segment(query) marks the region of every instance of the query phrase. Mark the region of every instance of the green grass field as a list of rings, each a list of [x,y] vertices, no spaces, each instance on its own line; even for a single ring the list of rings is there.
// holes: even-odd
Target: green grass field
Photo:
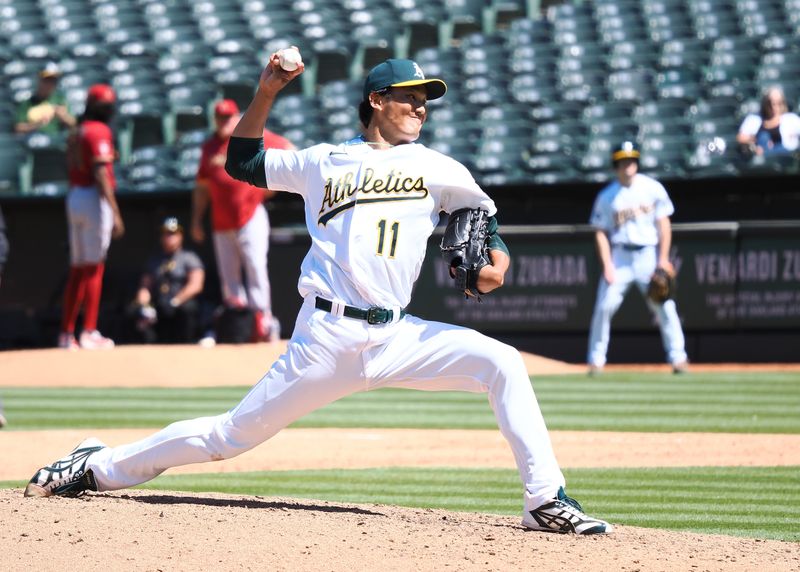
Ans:
[[[800,373],[721,373],[678,376],[663,374],[614,373],[590,379],[583,375],[535,377],[534,386],[548,425],[552,429],[668,432],[681,431],[756,433],[800,433]],[[159,427],[177,420],[221,413],[237,403],[248,388],[164,389],[7,388],[2,390],[11,429],[104,428]],[[427,392],[396,390],[380,390],[351,396],[309,415],[295,423],[293,427],[337,427],[494,429],[496,425],[485,395],[453,392]]]
[[[800,375],[793,373],[692,374],[684,376],[626,373],[591,379],[581,376],[535,377],[534,385],[550,429],[637,431],[692,431],[800,434]],[[649,468],[645,469],[575,469],[566,471],[570,494],[579,499],[588,511],[616,523],[650,527],[800,541],[800,467]],[[487,469],[404,469],[341,470],[163,476],[147,484],[146,488],[267,495],[440,508],[501,514],[517,514],[520,508],[520,488],[515,471]],[[49,389],[12,388],[1,391],[12,429],[155,427],[180,419],[222,412],[237,402],[247,388],[171,389]],[[300,420],[294,427],[496,428],[494,420],[484,395],[384,390],[348,397]],[[21,487],[23,482],[0,482],[0,487]]]

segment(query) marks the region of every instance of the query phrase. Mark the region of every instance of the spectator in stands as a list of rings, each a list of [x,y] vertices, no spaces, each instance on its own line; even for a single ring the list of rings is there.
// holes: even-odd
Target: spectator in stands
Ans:
[[[85,112],[76,130],[71,134],[67,144],[67,157],[70,188],[66,199],[71,265],[64,296],[62,322],[58,345],[65,349],[108,349],[114,346],[113,340],[103,336],[97,329],[102,283],[106,256],[112,238],[120,238],[125,230],[115,195],[116,182],[114,177],[113,162],[116,156],[110,122],[113,116],[116,96],[112,88],[105,84],[95,84],[88,89]],[[84,325],[79,344],[74,335],[77,318],[82,305],[84,309]]]
[[[270,287],[267,269],[267,262],[270,224],[263,202],[275,193],[234,179],[224,170],[230,136],[240,119],[239,108],[233,100],[225,99],[215,105],[215,132],[204,144],[192,200],[193,206],[191,237],[200,244],[205,240],[203,220],[210,203],[214,247],[224,306],[233,309],[250,308],[255,316],[253,322],[252,341],[275,340],[279,335],[279,326],[272,314]],[[264,129],[264,148],[291,149],[295,148],[287,139]],[[246,278],[246,288],[242,281],[242,267]]]
[[[800,140],[800,116],[789,111],[783,91],[779,88],[774,87],[767,90],[761,100],[760,113],[747,115],[740,127],[737,140],[743,147],[751,153],[757,155],[791,154],[797,151]]]
[[[161,251],[149,260],[141,279],[135,302],[138,329],[145,343],[192,343],[196,341],[199,306],[197,298],[203,289],[205,276],[202,262],[195,253],[183,249],[184,229],[176,217],[169,217],[163,221],[160,230]]]
[[[3,217],[2,210],[0,210],[0,284],[2,280],[2,274],[5,263],[8,257],[9,247],[5,231],[5,222]],[[2,403],[0,401],[0,428],[4,427],[7,423],[3,412]]]
[[[34,132],[40,132],[53,135],[76,125],[76,120],[68,111],[64,95],[57,89],[60,71],[55,63],[49,62],[39,73],[39,79],[36,91],[30,98],[19,105],[17,112],[15,131],[19,134],[28,134]]]

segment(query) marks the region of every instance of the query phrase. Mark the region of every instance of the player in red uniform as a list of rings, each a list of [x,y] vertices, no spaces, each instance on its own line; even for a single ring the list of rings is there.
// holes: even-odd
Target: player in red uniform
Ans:
[[[229,139],[240,118],[239,108],[233,100],[225,99],[215,105],[215,132],[204,144],[194,192],[191,234],[194,241],[201,242],[205,239],[202,221],[210,202],[214,245],[218,271],[225,306],[233,308],[250,307],[255,314],[253,340],[258,341],[275,339],[278,334],[278,325],[271,312],[270,287],[267,270],[267,260],[269,240],[269,218],[262,202],[272,196],[273,192],[233,179],[224,169]],[[283,137],[265,130],[264,135],[264,148],[294,149],[293,145]],[[242,281],[242,267],[246,278],[246,288]]]
[[[113,166],[115,155],[112,132],[109,126],[113,114],[116,97],[112,88],[104,84],[95,84],[88,89],[85,111],[76,130],[68,141],[68,170],[70,189],[66,200],[71,266],[64,296],[61,330],[58,342],[59,347],[67,349],[105,349],[114,347],[114,342],[99,333],[97,324],[105,260],[111,238],[120,238],[124,233],[124,226],[115,196],[115,180]],[[84,310],[83,329],[78,343],[74,335],[77,318],[82,306]]]

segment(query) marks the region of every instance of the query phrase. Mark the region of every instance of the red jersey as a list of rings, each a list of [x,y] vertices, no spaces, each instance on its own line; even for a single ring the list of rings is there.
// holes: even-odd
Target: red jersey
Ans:
[[[116,187],[113,166],[115,155],[112,132],[109,126],[102,122],[88,119],[80,124],[76,133],[70,136],[67,154],[69,182],[71,186],[94,186],[96,182],[93,166],[97,163],[104,163],[108,173],[112,188]]]
[[[257,207],[264,199],[264,190],[233,178],[224,170],[229,140],[222,140],[215,133],[203,145],[197,180],[207,184],[210,192],[212,223],[214,231],[239,230],[251,219]],[[264,148],[292,149],[291,143],[280,135],[264,130]]]

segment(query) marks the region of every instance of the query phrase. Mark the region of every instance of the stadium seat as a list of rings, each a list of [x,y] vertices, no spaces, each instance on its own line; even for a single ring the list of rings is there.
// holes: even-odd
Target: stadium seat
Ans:
[[[609,70],[629,70],[637,68],[647,68],[652,69],[657,65],[658,55],[653,46],[649,41],[622,41],[611,46],[611,50],[607,60]]]
[[[34,186],[40,184],[67,180],[66,133],[55,135],[50,135],[34,132],[25,138],[30,160],[30,172],[29,185]]]
[[[609,150],[600,149],[597,144],[589,146],[579,159],[577,165],[580,170],[586,173],[599,171],[606,172],[610,169],[611,165],[610,158],[610,148],[613,144],[609,140]]]
[[[404,28],[403,38],[405,45],[404,49],[407,54],[413,51],[429,48],[436,48],[441,46],[440,35],[440,23],[443,19],[443,8],[434,6],[416,6],[412,8],[401,12],[401,18]]]
[[[194,85],[183,85],[172,88],[167,91],[169,109],[175,118],[175,127],[177,133],[206,126],[208,121],[208,107],[214,99],[218,99],[218,95],[213,86],[192,84]]]
[[[492,0],[489,10],[490,11],[494,29],[502,30],[507,28],[515,21],[526,17],[528,10],[528,4],[526,0]]]
[[[625,102],[600,102],[586,107],[583,111],[583,118],[588,121],[598,119],[614,120],[621,119],[627,119],[632,116],[633,106]]]
[[[677,176],[683,174],[685,157],[691,149],[691,140],[687,133],[663,132],[658,134],[648,133],[642,133],[640,137],[642,152],[641,164],[643,169],[657,170],[664,176]]]
[[[427,144],[430,148],[453,158],[468,167],[473,166],[476,147],[475,142],[456,139],[438,139]]]
[[[442,35],[445,41],[450,40],[457,45],[459,40],[466,36],[483,30],[483,18],[484,0],[444,0],[445,13],[446,17],[442,24]]]
[[[557,97],[540,102],[530,109],[530,115],[533,120],[538,123],[559,121],[566,117],[576,122],[580,116],[585,106],[579,102],[559,101]]]
[[[660,99],[681,99],[689,101],[696,100],[701,94],[700,79],[700,75],[698,70],[691,68],[676,68],[663,71],[656,76],[655,81],[656,90]]]
[[[800,0],[570,0],[547,6],[545,16],[528,12],[537,4],[522,0],[339,0],[333,3],[322,0],[118,0],[10,0],[4,4],[0,44],[1,85],[0,128],[12,129],[15,103],[31,95],[42,63],[58,59],[63,71],[60,85],[73,112],[81,112],[87,86],[108,81],[118,89],[121,149],[127,160],[141,148],[175,142],[176,154],[166,180],[190,181],[195,151],[179,146],[183,133],[206,133],[210,106],[218,97],[233,97],[243,108],[254,90],[258,68],[275,49],[294,44],[302,49],[308,72],[285,91],[270,125],[299,145],[349,137],[357,132],[356,106],[364,71],[388,56],[416,58],[429,77],[441,77],[448,82],[448,97],[429,103],[429,125],[421,141],[452,151],[497,184],[527,176],[539,185],[571,178],[580,170],[582,180],[601,181],[608,173],[606,144],[621,134],[643,137],[656,173],[665,173],[680,161],[656,150],[660,138],[690,136],[682,150],[689,158],[683,164],[689,173],[723,173],[723,163],[734,159],[716,150],[715,136],[730,142],[742,117],[741,102],[751,105],[768,85],[782,86],[794,107],[799,100]],[[489,147],[514,141],[528,131],[523,147],[531,156],[518,173],[497,170]],[[144,168],[120,179],[152,184]],[[566,123],[562,130],[551,132],[553,123]],[[554,158],[559,154],[570,157],[563,165]]]
[[[9,133],[0,133],[0,194],[14,194],[22,191],[20,176],[20,166],[25,162],[27,157],[25,149],[17,138]]]
[[[653,75],[650,70],[642,69],[633,69],[613,72],[609,74],[606,81],[612,100],[633,102],[638,101],[648,101],[656,98]]]
[[[483,139],[478,147],[475,159],[475,166],[481,178],[492,173],[504,172],[509,173],[521,173],[524,168],[521,152],[522,148],[520,139],[502,137],[502,138]]]

